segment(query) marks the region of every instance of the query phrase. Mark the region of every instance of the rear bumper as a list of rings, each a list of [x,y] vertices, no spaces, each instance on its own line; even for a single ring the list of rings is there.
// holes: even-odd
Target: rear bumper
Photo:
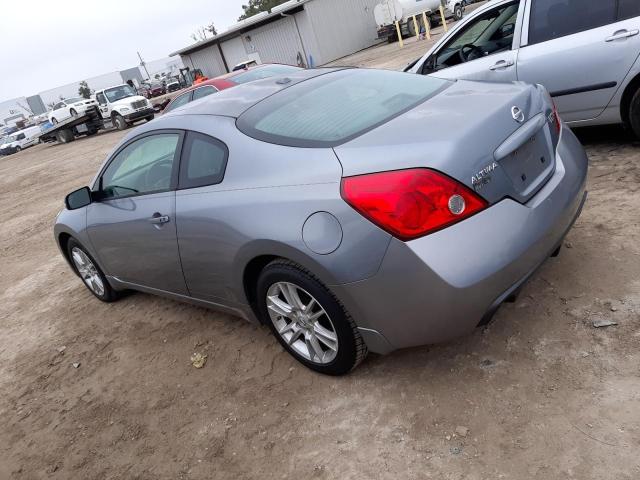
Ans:
[[[585,151],[571,131],[565,127],[558,147],[556,172],[538,194],[524,205],[507,198],[463,222],[429,236],[406,243],[394,239],[390,244],[380,269],[373,278],[356,283],[331,287],[334,292],[352,314],[371,350],[378,353],[387,353],[395,349],[446,341],[471,332],[489,312],[493,311],[512,293],[524,283],[557,248],[579,216],[586,197],[586,181],[588,163]]]

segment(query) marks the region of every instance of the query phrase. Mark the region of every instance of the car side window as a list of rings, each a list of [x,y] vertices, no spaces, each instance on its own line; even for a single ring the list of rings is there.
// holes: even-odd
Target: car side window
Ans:
[[[426,74],[439,70],[508,50],[512,48],[515,29],[519,6],[519,2],[515,1],[506,5],[491,9],[463,27],[426,62],[422,72]]]
[[[636,0],[618,0],[618,20],[621,21],[636,17],[640,17],[640,1]]]
[[[205,97],[218,92],[218,90],[212,86],[206,86],[198,88],[193,92],[193,96],[192,100],[194,101]]]
[[[165,112],[169,112],[190,102],[191,92],[186,92],[188,93],[183,94],[172,101],[170,105],[169,104],[165,110]]]
[[[533,0],[531,6],[528,43],[531,45],[544,42],[607,25],[615,22],[617,14],[617,2],[613,0],[603,0],[588,2],[588,6],[584,0]]]
[[[129,144],[115,156],[103,173],[100,182],[100,190],[103,198],[107,199],[166,191],[171,189],[180,137],[180,133],[162,133],[144,137]]]
[[[228,149],[225,144],[218,140],[203,134],[194,132],[187,132],[182,155],[179,178],[178,189],[186,189],[218,184],[222,182],[226,168],[228,156]]]

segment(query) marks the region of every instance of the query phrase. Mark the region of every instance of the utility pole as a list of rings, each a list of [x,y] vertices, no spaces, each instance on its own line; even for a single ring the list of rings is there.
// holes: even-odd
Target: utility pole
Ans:
[[[140,60],[140,66],[143,67],[146,73],[148,79],[150,80],[151,78],[148,71],[146,67],[146,63],[139,52],[137,52],[138,56]]]

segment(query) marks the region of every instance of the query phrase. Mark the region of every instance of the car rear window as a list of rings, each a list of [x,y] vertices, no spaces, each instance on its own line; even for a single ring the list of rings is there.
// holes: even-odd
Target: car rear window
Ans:
[[[238,127],[243,133],[265,142],[298,147],[334,147],[355,138],[424,102],[451,83],[447,80],[390,71],[349,69],[321,75],[288,88],[259,103],[240,116],[237,123]]]
[[[237,84],[242,84],[262,79],[269,78],[280,75],[292,74],[300,70],[300,68],[287,65],[268,65],[270,66],[259,67],[249,70],[245,73],[241,73],[230,78],[229,80]]]

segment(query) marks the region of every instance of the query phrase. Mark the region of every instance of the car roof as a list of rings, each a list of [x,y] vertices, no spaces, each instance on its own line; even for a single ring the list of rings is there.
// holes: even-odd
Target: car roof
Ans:
[[[301,82],[323,75],[345,69],[343,68],[321,68],[317,69],[306,69],[283,76],[276,76],[239,85],[233,88],[223,90],[215,94],[185,105],[167,113],[166,116],[193,115],[213,115],[237,118],[248,109],[266,98]]]

